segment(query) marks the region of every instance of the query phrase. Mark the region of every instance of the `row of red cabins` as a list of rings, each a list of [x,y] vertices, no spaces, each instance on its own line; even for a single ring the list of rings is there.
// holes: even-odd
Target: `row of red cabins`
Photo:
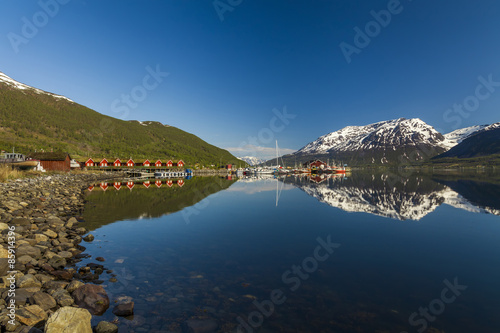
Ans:
[[[129,167],[139,166],[150,167],[163,167],[161,166],[170,167],[174,166],[179,167],[184,167],[185,163],[181,160],[176,163],[174,163],[170,160],[164,164],[160,159],[153,163],[148,160],[140,163],[135,163],[131,158],[127,162],[123,162],[119,159],[117,159],[111,164],[107,159],[103,159],[99,162],[94,161],[91,157],[85,163],[85,167],[107,167],[111,166],[118,167],[124,167],[122,166]]]

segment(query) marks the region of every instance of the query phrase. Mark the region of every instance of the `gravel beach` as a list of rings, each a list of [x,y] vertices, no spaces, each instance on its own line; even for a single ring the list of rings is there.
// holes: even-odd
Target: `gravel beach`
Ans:
[[[68,173],[13,180],[0,184],[0,322],[2,331],[30,333],[43,332],[95,332],[104,333],[117,332],[118,328],[113,323],[101,322],[92,329],[90,322],[92,315],[100,315],[109,308],[110,301],[104,289],[99,284],[103,282],[98,277],[107,270],[105,266],[97,262],[78,267],[78,263],[85,257],[85,241],[92,241],[93,236],[88,234],[86,229],[79,226],[84,206],[84,190],[89,183],[124,176],[114,173],[104,172],[100,173]],[[133,304],[119,304],[129,309],[128,315],[133,308]]]

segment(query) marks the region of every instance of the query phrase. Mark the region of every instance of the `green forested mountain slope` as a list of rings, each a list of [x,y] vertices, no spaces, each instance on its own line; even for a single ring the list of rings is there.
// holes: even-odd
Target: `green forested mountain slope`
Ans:
[[[164,125],[158,122],[146,122],[142,124],[136,121],[125,121],[106,116],[74,102],[30,89],[21,90],[0,82],[0,148],[9,151],[13,148],[22,153],[38,150],[62,150],[78,158],[93,157],[121,158],[182,159],[189,164],[200,163],[204,164],[235,163],[243,163],[227,151],[214,146],[191,134],[174,127]]]

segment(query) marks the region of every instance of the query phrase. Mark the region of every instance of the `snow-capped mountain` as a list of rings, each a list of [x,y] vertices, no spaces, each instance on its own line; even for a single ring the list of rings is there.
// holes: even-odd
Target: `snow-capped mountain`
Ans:
[[[460,129],[458,129],[446,134],[444,134],[444,136],[447,142],[447,146],[448,146],[450,150],[451,148],[460,143],[465,139],[473,134],[486,128],[490,126],[487,125],[477,125],[473,126]]]
[[[381,164],[423,160],[443,152],[449,149],[446,140],[442,134],[423,121],[417,118],[410,119],[400,118],[399,119],[384,121],[364,126],[349,126],[321,137],[305,146],[294,154],[295,156],[316,157],[321,154],[323,158],[327,156],[339,160],[352,163],[362,163]]]
[[[2,72],[0,72],[0,83],[2,83],[16,89],[23,90],[29,90],[34,92],[38,94],[44,94],[49,95],[57,99],[61,99],[66,100],[70,102],[74,102],[72,100],[64,96],[59,95],[44,91],[40,89],[35,88],[19,82],[11,78]]]
[[[415,146],[424,143],[424,144],[439,145],[444,141],[444,137],[431,126],[417,118],[410,119],[401,118],[394,120],[384,121],[364,126],[349,126],[321,137],[302,148],[297,153],[315,154],[320,153],[326,153],[330,151],[349,151],[364,150],[378,148],[390,148],[403,145],[411,145]]]
[[[244,157],[239,157],[239,159],[240,159],[251,165],[251,166],[258,165],[265,162],[267,160],[262,159],[252,156],[246,156]]]
[[[465,138],[458,144],[453,147],[449,150],[433,158],[435,160],[450,158],[483,158],[485,163],[494,162],[500,151],[500,123],[495,123],[473,133]],[[492,159],[486,159],[489,155]]]
[[[499,122],[489,125],[482,130],[487,131],[500,128],[500,122]]]

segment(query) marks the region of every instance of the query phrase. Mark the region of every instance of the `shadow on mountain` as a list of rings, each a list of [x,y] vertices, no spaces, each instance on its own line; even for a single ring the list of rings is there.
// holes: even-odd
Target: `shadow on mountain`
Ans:
[[[143,182],[134,182],[133,188],[129,191],[126,180],[118,191],[113,187],[114,183],[109,183],[107,188],[104,192],[99,186],[100,184],[95,185],[93,190],[87,192],[87,201],[83,217],[85,221],[84,226],[89,230],[93,230],[116,221],[159,217],[168,214],[174,213],[197,203],[210,195],[230,187],[236,181],[218,177],[193,177],[195,178],[183,181],[181,187],[174,181],[159,181],[160,187],[155,184],[155,179],[146,184],[147,188]]]
[[[466,182],[451,183],[435,180],[429,176],[420,173],[406,174],[395,172],[393,173],[355,173],[351,176],[347,177],[336,175],[330,177],[325,175],[316,177],[294,176],[281,179],[286,183],[293,184],[320,201],[348,212],[362,212],[400,220],[420,220],[441,205],[445,204],[472,212],[500,214],[497,210],[500,193],[498,185],[484,183]],[[474,199],[478,191],[483,191],[482,195]]]

